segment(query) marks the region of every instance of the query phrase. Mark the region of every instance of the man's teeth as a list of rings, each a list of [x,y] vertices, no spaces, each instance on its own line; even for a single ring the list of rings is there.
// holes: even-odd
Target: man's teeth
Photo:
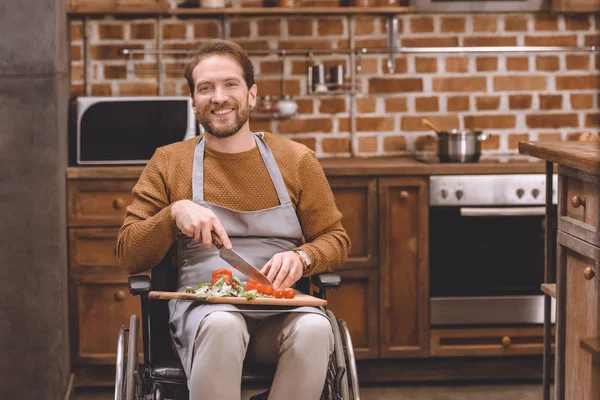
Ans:
[[[233,110],[231,109],[224,109],[222,110],[218,110],[214,111],[214,114],[220,115],[225,114]]]

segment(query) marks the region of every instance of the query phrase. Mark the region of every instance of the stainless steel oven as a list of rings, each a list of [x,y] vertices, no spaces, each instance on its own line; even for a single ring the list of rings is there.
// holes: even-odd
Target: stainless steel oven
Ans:
[[[545,174],[535,175],[491,175],[433,176],[430,180],[430,272],[431,322],[433,326],[543,323],[543,296],[540,288],[544,274]]]

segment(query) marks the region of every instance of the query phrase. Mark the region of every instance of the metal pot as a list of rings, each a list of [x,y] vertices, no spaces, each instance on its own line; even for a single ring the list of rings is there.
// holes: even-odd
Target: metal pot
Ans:
[[[460,130],[454,129],[450,131],[438,131],[438,155],[440,162],[447,162],[470,163],[478,162],[481,154],[481,141],[485,140],[489,137],[480,131]]]

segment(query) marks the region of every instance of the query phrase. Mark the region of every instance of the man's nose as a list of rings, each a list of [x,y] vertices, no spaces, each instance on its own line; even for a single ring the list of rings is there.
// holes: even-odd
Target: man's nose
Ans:
[[[222,103],[228,100],[228,97],[224,89],[218,86],[215,90],[214,95],[213,93],[212,101],[216,103]]]

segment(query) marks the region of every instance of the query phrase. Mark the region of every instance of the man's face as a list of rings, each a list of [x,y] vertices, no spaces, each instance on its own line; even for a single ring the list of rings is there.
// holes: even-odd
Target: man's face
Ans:
[[[199,122],[207,133],[219,138],[225,138],[235,135],[248,121],[250,108],[256,104],[256,84],[248,89],[243,77],[243,69],[233,58],[227,55],[210,55],[202,60],[194,69],[192,74],[194,83],[194,89],[192,106]]]

